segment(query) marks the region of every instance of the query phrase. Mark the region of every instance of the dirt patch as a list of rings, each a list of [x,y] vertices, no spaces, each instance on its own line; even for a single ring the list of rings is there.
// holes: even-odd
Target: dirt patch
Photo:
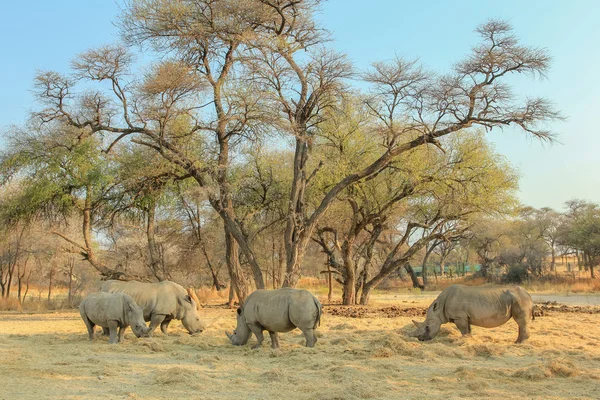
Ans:
[[[555,313],[572,313],[595,314],[600,314],[600,307],[592,306],[571,306],[563,304],[558,303],[554,301],[552,302],[547,302],[536,304],[535,311],[535,316],[544,316],[551,315]]]
[[[407,307],[397,306],[379,307],[357,306],[328,306],[323,308],[327,314],[338,316],[353,318],[387,318],[410,317],[420,317],[426,315],[427,308]]]

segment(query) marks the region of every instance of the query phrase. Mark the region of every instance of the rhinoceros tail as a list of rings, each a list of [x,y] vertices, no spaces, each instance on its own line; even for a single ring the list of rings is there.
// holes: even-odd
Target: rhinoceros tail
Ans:
[[[317,318],[315,322],[314,328],[317,328],[315,327],[320,326],[320,322],[322,313],[322,306],[319,300],[315,297],[314,296],[314,301],[318,311]]]
[[[535,307],[536,309],[535,303],[532,307],[531,312],[532,315],[531,316],[532,321],[536,320],[535,319]]]

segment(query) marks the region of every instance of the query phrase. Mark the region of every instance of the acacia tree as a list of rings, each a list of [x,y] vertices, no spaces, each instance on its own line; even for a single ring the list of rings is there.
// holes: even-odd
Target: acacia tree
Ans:
[[[595,278],[594,267],[600,263],[600,207],[596,204],[580,200],[573,200],[566,203],[569,209],[566,215],[565,221],[561,229],[561,240],[563,244],[576,249],[582,254],[583,262],[585,268],[590,270],[591,278]]]
[[[99,257],[93,237],[93,228],[97,227],[103,210],[113,194],[115,188],[114,175],[114,164],[100,150],[100,142],[99,138],[89,136],[84,130],[55,121],[49,114],[53,112],[46,109],[33,115],[26,129],[16,129],[7,136],[8,148],[3,152],[0,167],[5,184],[12,178],[16,178],[20,185],[19,190],[5,200],[3,216],[6,223],[15,224],[21,221],[30,221],[39,216],[56,222],[67,221],[75,214],[81,225],[81,241],[64,233],[59,224],[54,224],[51,231],[69,244],[65,248],[80,255],[83,259],[88,261],[104,278],[124,278],[127,274],[109,265]],[[50,93],[68,97],[68,85],[59,88],[54,86],[56,75],[51,73],[39,75],[35,83],[40,96],[51,109],[54,104]],[[81,100],[85,104],[93,99],[85,95]]]
[[[482,213],[503,213],[509,211],[514,203],[515,175],[502,157],[493,153],[480,133],[468,134],[463,133],[444,143],[447,152],[431,152],[423,148],[406,155],[375,177],[352,186],[340,196],[327,218],[323,219],[314,239],[329,257],[330,263],[340,274],[343,287],[343,304],[354,304],[361,290],[365,293],[363,301],[367,303],[369,293],[377,284],[403,266],[408,267],[407,261],[422,248],[429,254],[437,247],[460,240],[468,229],[470,220]],[[380,252],[384,249],[376,248],[383,234],[392,230],[396,232],[389,244],[383,267],[372,277],[369,272],[374,250]],[[331,154],[328,159],[339,168],[345,168],[335,155]],[[352,148],[351,142],[346,142],[342,148]],[[416,286],[422,286],[411,273]],[[348,158],[356,162],[357,155]],[[338,152],[340,146],[334,146]],[[423,283],[428,284],[425,277]]]
[[[367,304],[372,290],[399,268],[406,266],[410,259],[429,244],[435,241],[446,241],[451,242],[463,238],[470,228],[475,218],[481,215],[507,213],[514,205],[514,191],[516,187],[516,176],[503,157],[493,153],[482,135],[476,134],[467,135],[463,133],[448,139],[445,145],[449,152],[429,154],[431,164],[439,169],[430,169],[430,180],[416,196],[409,198],[406,210],[395,222],[396,237],[379,270],[364,284],[360,299],[360,304]]]
[[[535,211],[535,216],[538,223],[541,237],[546,242],[551,254],[551,258],[550,271],[556,271],[556,255],[559,233],[559,228],[564,218],[562,214],[548,207],[545,207]]]
[[[503,82],[509,74],[518,73],[544,76],[549,64],[549,57],[545,50],[521,45],[507,23],[493,20],[479,27],[477,31],[482,40],[463,61],[456,64],[452,73],[439,76],[427,72],[415,63],[397,59],[391,62],[374,63],[371,70],[363,75],[363,79],[371,85],[371,95],[367,104],[378,124],[371,129],[372,137],[380,143],[381,152],[372,162],[346,175],[330,187],[313,209],[307,209],[306,194],[311,178],[318,173],[318,163],[314,162],[310,171],[310,151],[315,131],[319,129],[321,110],[331,106],[349,73],[348,66],[343,56],[330,52],[309,52],[307,62],[305,53],[299,54],[297,50],[305,48],[295,38],[307,38],[320,44],[320,31],[313,26],[302,24],[296,28],[282,16],[280,26],[285,27],[276,31],[279,41],[255,57],[261,60],[261,76],[281,106],[283,120],[288,121],[287,130],[293,137],[296,144],[293,168],[294,182],[291,190],[286,233],[287,275],[284,285],[294,286],[298,280],[300,263],[317,224],[339,195],[350,186],[383,171],[402,154],[422,145],[439,145],[439,138],[476,126],[489,129],[515,124],[525,131],[541,139],[551,139],[550,132],[536,127],[539,122],[560,117],[544,99],[530,99],[521,105],[516,105],[507,84]]]

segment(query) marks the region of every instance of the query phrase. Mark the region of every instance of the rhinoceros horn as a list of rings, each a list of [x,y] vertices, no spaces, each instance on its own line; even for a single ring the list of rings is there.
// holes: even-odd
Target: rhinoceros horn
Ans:
[[[412,320],[413,324],[418,328],[419,328],[424,324],[421,322],[417,322],[419,321]]]
[[[232,334],[231,334],[226,331],[225,332],[225,333],[230,340],[231,340],[232,336]]]

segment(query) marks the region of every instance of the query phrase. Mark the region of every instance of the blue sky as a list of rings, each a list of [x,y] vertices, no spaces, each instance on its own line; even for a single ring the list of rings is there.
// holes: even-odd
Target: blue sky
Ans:
[[[333,34],[333,47],[347,53],[358,68],[366,68],[371,61],[389,59],[397,55],[408,58],[419,58],[426,67],[438,72],[444,72],[463,57],[478,40],[472,29],[489,18],[501,18],[510,21],[524,44],[548,48],[554,59],[546,80],[514,79],[515,91],[519,96],[545,96],[567,117],[566,121],[552,124],[551,129],[559,134],[558,143],[550,145],[541,143],[516,130],[493,131],[489,135],[498,152],[505,155],[521,172],[520,198],[523,203],[536,207],[548,206],[561,210],[566,199],[579,198],[600,203],[600,170],[599,165],[600,136],[598,130],[600,99],[600,75],[597,71],[600,61],[600,30],[596,20],[600,12],[600,1],[505,1],[501,2],[469,1],[424,1],[372,0],[368,6],[361,0],[331,0],[324,4],[319,17]],[[88,0],[24,1],[4,2],[1,13],[0,40],[2,91],[0,98],[0,128],[22,123],[33,106],[32,83],[36,70],[66,71],[73,56],[87,49],[119,40],[113,22],[119,10],[118,4],[111,0]]]

